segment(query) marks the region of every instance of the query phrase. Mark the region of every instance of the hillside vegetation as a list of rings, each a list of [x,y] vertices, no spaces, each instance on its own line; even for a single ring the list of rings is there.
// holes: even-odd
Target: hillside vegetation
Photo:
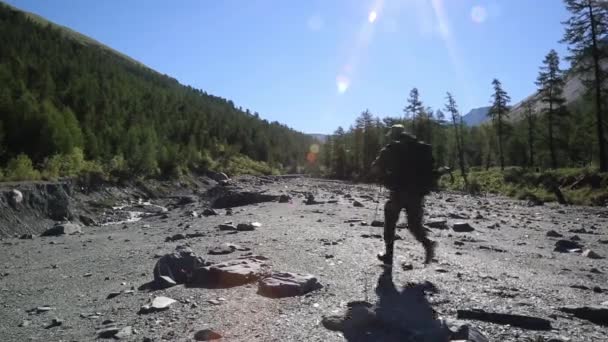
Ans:
[[[192,170],[215,169],[243,173],[265,173],[294,170],[305,162],[305,155],[313,140],[308,136],[293,130],[277,122],[269,122],[260,118],[259,114],[237,107],[230,101],[181,84],[166,75],[162,75],[92,40],[63,27],[46,23],[42,18],[21,12],[0,3],[0,180],[51,178],[93,171],[111,175],[146,176],[164,176],[179,175]]]

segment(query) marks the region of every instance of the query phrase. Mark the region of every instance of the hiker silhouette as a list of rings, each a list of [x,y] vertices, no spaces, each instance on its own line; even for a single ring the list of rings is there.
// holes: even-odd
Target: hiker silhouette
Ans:
[[[378,298],[376,303],[356,302],[349,303],[349,308],[347,322],[344,326],[343,334],[347,341],[353,342],[384,341],[449,341],[450,332],[443,322],[436,318],[436,314],[425,296],[425,292],[437,292],[435,286],[429,282],[425,282],[418,284],[409,284],[401,289],[398,289],[393,280],[391,268],[384,268],[378,279],[375,291]]]

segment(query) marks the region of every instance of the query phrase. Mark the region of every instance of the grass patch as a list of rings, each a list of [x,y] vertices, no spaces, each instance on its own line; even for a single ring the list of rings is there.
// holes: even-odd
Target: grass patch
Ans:
[[[561,191],[568,202],[572,204],[597,206],[606,205],[608,201],[608,173],[601,173],[591,168],[569,168],[537,172],[532,170],[516,167],[511,167],[502,172],[498,169],[480,170],[471,171],[468,176],[469,187],[465,187],[465,182],[461,175],[455,174],[453,183],[449,175],[442,176],[439,181],[439,185],[445,189],[461,191],[466,191],[473,194],[484,193],[500,194],[523,200],[550,202],[556,201],[556,195],[552,188],[557,187]]]

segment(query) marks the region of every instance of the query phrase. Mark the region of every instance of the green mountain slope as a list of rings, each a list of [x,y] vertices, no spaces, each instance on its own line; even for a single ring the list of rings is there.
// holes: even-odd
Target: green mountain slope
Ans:
[[[306,152],[313,141],[311,137],[291,129],[279,123],[260,119],[259,115],[237,107],[230,101],[178,83],[175,79],[160,74],[94,40],[64,27],[50,23],[38,16],[19,11],[0,3],[0,168],[20,154],[26,154],[39,169],[48,166],[50,157],[57,155],[70,155],[75,149],[84,151],[85,158],[104,166],[120,164],[122,171],[144,175],[173,173],[188,168],[203,168],[215,163],[226,166],[234,159],[246,162],[249,158],[277,168],[294,168],[303,162]]]

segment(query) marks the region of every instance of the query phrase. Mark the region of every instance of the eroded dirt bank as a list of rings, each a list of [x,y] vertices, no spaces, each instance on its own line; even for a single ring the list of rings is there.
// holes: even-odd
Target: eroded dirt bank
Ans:
[[[347,341],[399,340],[399,334],[375,325],[343,332],[328,330],[322,318],[341,314],[353,300],[378,304],[390,298],[377,285],[398,289],[426,285],[424,300],[435,312],[435,316],[456,324],[469,323],[493,341],[536,341],[540,336],[546,341],[606,341],[608,327],[565,311],[564,306],[600,306],[608,300],[608,261],[593,256],[608,257],[607,208],[567,207],[552,205],[528,207],[526,203],[498,197],[472,197],[448,192],[430,195],[426,206],[430,235],[439,242],[437,263],[423,267],[423,251],[405,229],[400,230],[392,279],[385,276],[374,255],[382,249],[382,228],[370,226],[374,219],[382,220],[381,207],[375,216],[377,191],[375,187],[301,178],[261,178],[245,177],[234,182],[239,188],[221,187],[207,180],[192,188],[175,186],[151,199],[145,191],[110,189],[99,192],[70,194],[71,199],[81,200],[73,217],[90,215],[96,222],[83,228],[81,234],[46,237],[36,236],[43,228],[35,229],[33,239],[3,238],[0,255],[0,334],[3,341],[86,341],[99,339],[104,327],[116,326],[126,341],[190,341],[214,336],[200,332],[206,328],[222,336],[224,341]],[[273,298],[260,294],[257,282],[228,288],[211,288],[180,285],[153,291],[144,286],[153,280],[153,268],[160,257],[185,244],[210,264],[242,257],[260,256],[270,271],[312,274],[323,287],[299,296]],[[539,325],[517,327],[501,324],[491,313],[524,315],[542,320]],[[141,314],[141,307],[160,295],[176,300],[167,310]],[[260,222],[253,230],[218,229],[229,221],[236,228],[239,223]],[[475,230],[456,233],[452,224],[466,221]],[[469,309],[483,309],[482,318],[457,319],[471,316]],[[230,208],[232,200],[257,203]],[[147,213],[132,220],[126,212]],[[44,226],[52,226],[52,220],[44,217]],[[355,200],[364,207],[353,206]],[[410,341],[420,340],[412,334]],[[506,323],[519,323],[508,318]],[[122,223],[101,225],[113,221]]]

